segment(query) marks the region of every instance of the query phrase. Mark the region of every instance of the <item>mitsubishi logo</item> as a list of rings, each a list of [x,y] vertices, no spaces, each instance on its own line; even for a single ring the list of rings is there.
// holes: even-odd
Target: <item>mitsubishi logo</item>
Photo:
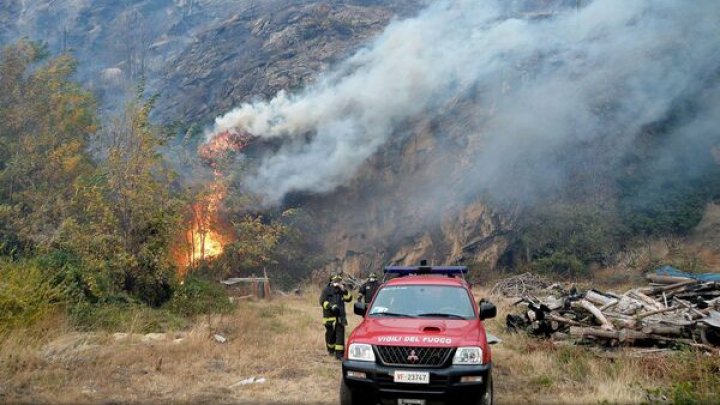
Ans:
[[[413,363],[415,363],[419,361],[419,358],[416,354],[415,350],[411,350],[411,351],[408,357],[407,358],[408,362]]]

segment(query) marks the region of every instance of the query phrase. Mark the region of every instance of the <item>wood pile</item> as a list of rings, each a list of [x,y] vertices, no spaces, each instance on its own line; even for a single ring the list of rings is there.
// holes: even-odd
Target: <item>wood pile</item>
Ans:
[[[631,289],[622,294],[591,289],[583,292],[575,290],[546,289],[539,292],[549,294],[539,299],[539,293],[523,295],[514,305],[523,307],[525,311],[515,314],[509,314],[506,319],[507,328],[512,331],[524,330],[533,335],[546,337],[556,340],[574,340],[578,342],[589,342],[605,346],[651,346],[676,347],[687,345],[711,349],[720,347],[720,281],[701,281],[693,278],[665,276],[649,273],[646,277],[649,282],[647,286]]]

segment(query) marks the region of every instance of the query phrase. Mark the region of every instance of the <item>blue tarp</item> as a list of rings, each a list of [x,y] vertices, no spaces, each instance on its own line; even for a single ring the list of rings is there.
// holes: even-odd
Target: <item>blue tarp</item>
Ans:
[[[654,272],[658,275],[665,276],[682,277],[695,279],[702,282],[708,282],[715,281],[720,282],[720,273],[707,273],[697,274],[684,272],[678,269],[668,265],[660,268]]]

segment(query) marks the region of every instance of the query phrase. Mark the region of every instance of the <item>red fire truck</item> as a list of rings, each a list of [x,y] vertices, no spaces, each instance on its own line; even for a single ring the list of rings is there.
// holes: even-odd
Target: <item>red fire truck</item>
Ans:
[[[405,267],[394,266],[385,268],[385,277],[390,279],[381,286],[370,304],[356,303],[353,311],[364,318],[349,337],[343,362],[340,395],[342,405],[374,404],[429,405],[438,403],[453,404],[493,404],[492,357],[482,320],[495,317],[497,310],[493,304],[484,300],[476,302],[469,285],[464,278],[468,268],[460,266],[420,266]]]

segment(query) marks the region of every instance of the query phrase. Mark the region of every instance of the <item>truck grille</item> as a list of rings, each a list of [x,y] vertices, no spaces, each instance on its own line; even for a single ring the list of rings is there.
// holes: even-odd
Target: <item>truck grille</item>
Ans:
[[[386,365],[395,366],[399,365],[409,367],[443,367],[447,362],[453,350],[452,348],[424,347],[398,346],[376,346],[377,353],[382,363]]]

